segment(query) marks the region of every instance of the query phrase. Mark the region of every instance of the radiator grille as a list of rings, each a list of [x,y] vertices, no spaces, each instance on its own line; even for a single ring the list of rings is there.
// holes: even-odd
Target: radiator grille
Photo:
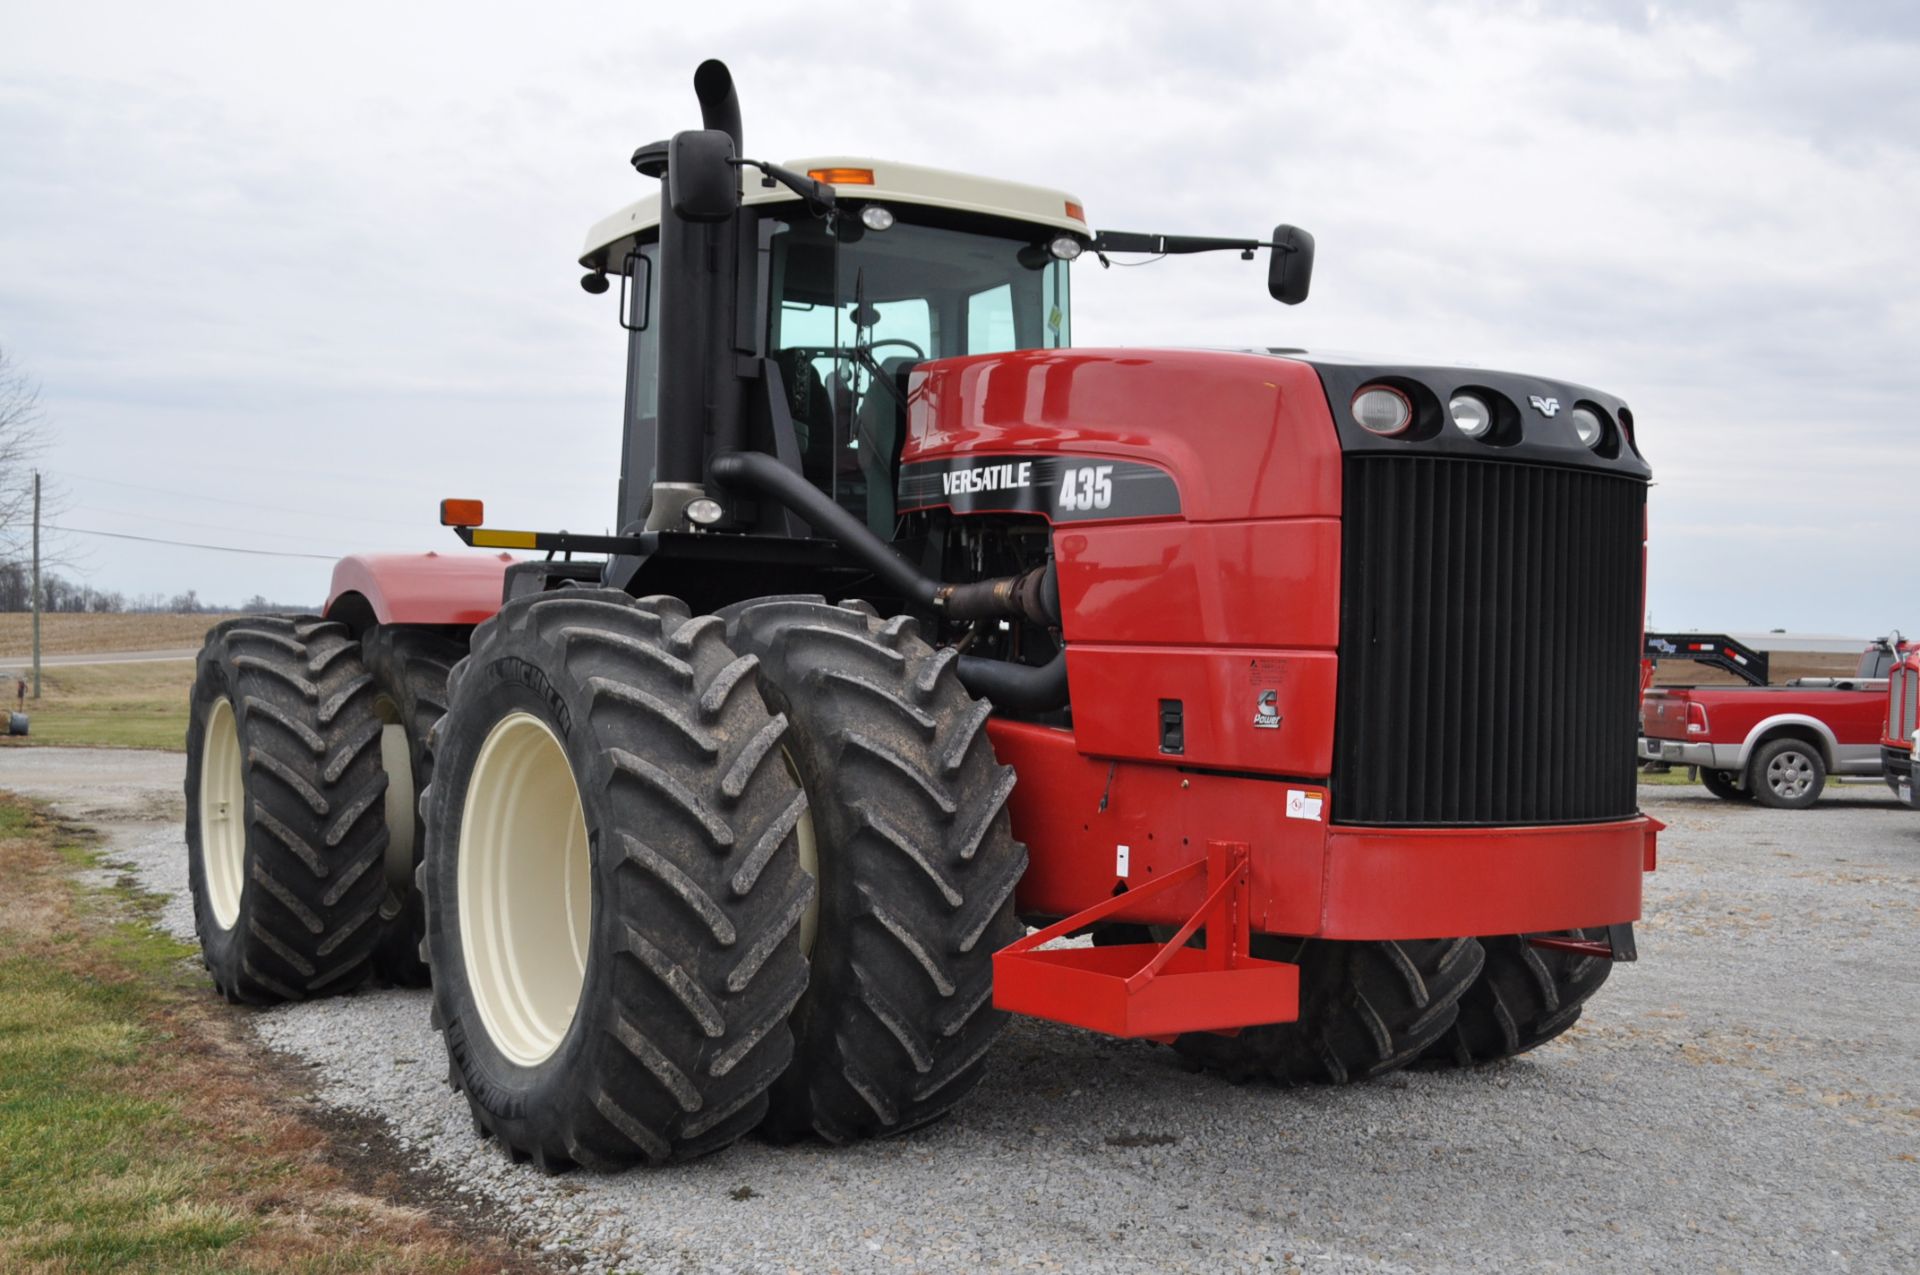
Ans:
[[[1343,823],[1397,825],[1491,825],[1604,821],[1634,814],[1645,487],[1636,479],[1605,473],[1452,458],[1350,457],[1345,469],[1342,611],[1333,816]]]
[[[1894,668],[1890,684],[1889,725],[1888,738],[1909,743],[1920,720],[1920,670],[1909,668]]]

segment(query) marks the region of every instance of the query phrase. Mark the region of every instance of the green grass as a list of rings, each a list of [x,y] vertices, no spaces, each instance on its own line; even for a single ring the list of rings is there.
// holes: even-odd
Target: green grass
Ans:
[[[183,750],[195,664],[189,659],[113,665],[86,665],[50,668],[43,671],[42,699],[26,701],[31,733],[24,739],[0,737],[0,745],[53,744]]]
[[[83,884],[76,873],[112,865],[81,835],[0,792],[0,1271],[115,1272],[312,1271],[494,1271],[522,1266],[510,1252],[490,1242],[469,1242],[358,1194],[324,1161],[322,1134],[277,1104],[269,1089],[275,1081],[236,1033],[228,1010],[211,994],[193,948],[153,926],[159,901],[130,882]]]
[[[1698,780],[1689,779],[1686,767],[1677,767],[1666,772],[1653,772],[1641,771],[1638,775],[1638,782],[1643,785],[1666,786],[1698,786]]]

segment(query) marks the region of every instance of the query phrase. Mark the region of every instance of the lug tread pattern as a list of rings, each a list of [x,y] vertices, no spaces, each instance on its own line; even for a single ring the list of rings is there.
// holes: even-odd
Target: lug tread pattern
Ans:
[[[427,949],[434,957],[436,1015],[459,1087],[472,1099],[477,1128],[508,1151],[559,1169],[578,1164],[606,1168],[692,1158],[731,1143],[763,1120],[769,1087],[785,1072],[794,1050],[789,1018],[808,981],[796,931],[814,888],[799,866],[796,833],[807,800],[784,766],[764,764],[780,747],[779,723],[754,690],[757,662],[730,649],[721,622],[695,617],[673,599],[634,599],[610,590],[570,589],[511,601],[474,635],[472,653],[449,680],[451,707],[441,724],[435,785],[428,794]],[[508,1068],[491,1054],[462,970],[460,941],[450,925],[463,781],[492,721],[480,700],[506,666],[531,668],[571,714],[570,747],[593,841],[595,906],[586,988],[571,1033],[538,1069]]]
[[[435,730],[446,712],[452,671],[467,654],[467,641],[440,628],[382,625],[362,640],[369,672],[367,692],[387,698],[405,727],[416,804],[413,856],[416,872],[425,846],[424,794],[432,779]],[[387,889],[373,965],[376,978],[400,987],[426,987],[430,981],[430,969],[420,950],[425,936],[424,902],[417,882],[411,875],[403,888],[388,880],[382,863],[379,873]],[[378,757],[382,723],[376,720],[359,746],[372,747]]]
[[[1480,938],[1485,954],[1485,967],[1461,1001],[1456,1022],[1427,1052],[1426,1061],[1461,1067],[1487,1064],[1530,1051],[1564,1033],[1578,1021],[1587,1002],[1611,974],[1611,960],[1535,947],[1525,936],[1507,935]],[[1599,928],[1569,932],[1575,937],[1604,942],[1608,931]]]
[[[1384,941],[1305,940],[1256,935],[1252,945],[1255,956],[1299,964],[1301,973],[1300,1016],[1296,1022],[1247,1028],[1232,1038],[1204,1032],[1181,1035],[1174,1045],[1188,1060],[1235,1081],[1262,1080],[1282,1085],[1343,1084],[1391,1072],[1417,1060],[1444,1038],[1460,1013],[1460,1003],[1480,973],[1485,954],[1475,938]]]
[[[264,1004],[350,989],[366,976],[375,938],[368,921],[380,907],[383,886],[369,867],[384,856],[387,838],[384,819],[363,817],[380,806],[387,782],[377,755],[356,746],[373,718],[360,646],[344,626],[315,618],[260,616],[225,622],[210,632],[198,658],[189,729],[186,793],[189,877],[201,946],[217,988],[231,1002]],[[212,915],[201,857],[198,792],[207,719],[223,696],[233,704],[242,760],[242,812],[247,829],[240,914],[231,930],[221,930]]]
[[[988,711],[960,687],[951,652],[929,648],[909,618],[882,619],[864,604],[830,605],[818,597],[784,597],[737,604],[722,611],[733,648],[760,661],[760,687],[771,711],[786,715],[784,743],[806,783],[822,862],[821,909],[808,986],[795,1011],[796,1059],[774,1089],[765,1132],[778,1141],[813,1136],[834,1144],[903,1132],[943,1115],[977,1083],[1006,1016],[991,1008],[991,954],[1023,932],[1013,912],[1013,892],[1027,862],[1005,809],[1015,779],[983,741]]]

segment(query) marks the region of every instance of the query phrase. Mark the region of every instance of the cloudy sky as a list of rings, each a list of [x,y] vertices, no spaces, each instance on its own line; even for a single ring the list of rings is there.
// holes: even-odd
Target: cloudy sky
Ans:
[[[1920,454],[1912,440],[1920,379],[1920,19],[1913,4],[1099,4],[251,5],[17,3],[0,42],[0,346],[42,383],[67,526],[321,557],[243,556],[67,535],[83,577],[105,588],[318,602],[333,554],[373,548],[459,548],[433,521],[440,495],[483,495],[495,525],[600,529],[613,515],[622,351],[611,298],[583,294],[574,263],[587,225],[643,192],[626,159],[635,145],[696,123],[690,71],[706,55],[727,57],[741,87],[750,155],[878,154],[1063,187],[1082,196],[1096,225],[1246,235],[1288,220],[1315,231],[1320,249],[1313,299],[1294,310],[1267,301],[1258,271],[1226,256],[1124,271],[1075,268],[1078,344],[1309,345],[1516,368],[1609,388],[1630,402],[1656,475],[1649,613],[1658,627],[1920,630]]]

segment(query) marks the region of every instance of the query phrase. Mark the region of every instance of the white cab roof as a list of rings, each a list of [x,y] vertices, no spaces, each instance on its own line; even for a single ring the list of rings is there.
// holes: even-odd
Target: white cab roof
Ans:
[[[1032,223],[1052,229],[1092,234],[1080,210],[1080,200],[1062,191],[879,159],[839,156],[813,157],[785,161],[782,166],[800,172],[832,168],[864,169],[873,173],[873,184],[846,184],[835,187],[848,197],[889,203],[910,203]],[[659,223],[659,194],[654,192],[598,222],[587,232],[581,262],[590,265],[607,249]],[[743,203],[762,204],[794,200],[798,197],[781,185],[763,186],[757,171],[748,169]]]

